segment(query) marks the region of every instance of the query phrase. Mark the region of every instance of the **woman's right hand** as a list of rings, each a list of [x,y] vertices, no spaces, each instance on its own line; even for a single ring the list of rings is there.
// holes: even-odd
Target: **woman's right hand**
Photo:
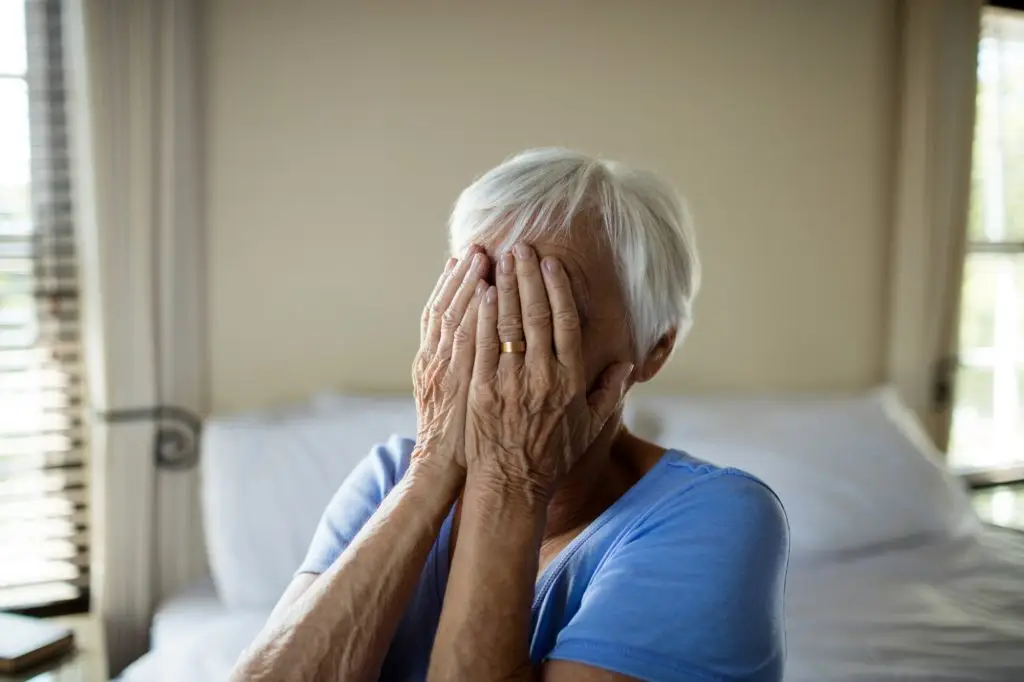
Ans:
[[[461,260],[453,258],[449,260],[424,309],[421,321],[421,344],[413,364],[412,374],[418,417],[418,431],[416,449],[420,455],[456,463],[465,469],[465,441],[467,398],[474,363],[477,316],[480,300],[487,287],[484,279],[489,269],[489,258],[476,246],[470,248]]]

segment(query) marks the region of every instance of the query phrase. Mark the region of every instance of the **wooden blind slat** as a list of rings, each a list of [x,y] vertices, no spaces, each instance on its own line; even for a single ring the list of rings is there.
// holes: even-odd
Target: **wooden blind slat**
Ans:
[[[54,582],[65,582],[73,584],[84,584],[83,579],[87,580],[88,572],[88,553],[82,553],[71,560],[55,561],[37,560],[0,566],[0,589],[21,586]]]
[[[54,528],[61,524],[66,524],[77,529],[84,529],[88,527],[89,516],[83,504],[70,513],[52,514],[25,514],[18,516],[12,514],[7,516],[0,515],[0,537],[16,528],[26,527],[31,528]]]
[[[55,520],[48,524],[40,523],[7,524],[6,526],[0,526],[0,547],[7,548],[11,551],[20,543],[30,542],[68,541],[76,546],[87,548],[89,536],[88,531],[84,528],[63,520]]]
[[[18,476],[0,477],[0,499],[8,499],[18,497],[36,496],[44,494],[57,493],[69,489],[79,489],[84,488],[87,478],[86,473],[81,467],[58,470],[44,470],[28,473]]]
[[[59,611],[55,609],[46,609],[47,606],[60,604],[77,605],[83,611],[88,609],[88,580],[81,581],[45,583],[35,585],[0,589],[0,609],[16,609],[23,610],[30,609],[38,615],[50,615]],[[35,607],[41,607],[41,611],[35,611]]]
[[[0,478],[7,477],[12,477],[29,473],[46,471],[52,469],[72,468],[83,466],[85,459],[83,451],[79,449],[74,449],[62,452],[36,452],[20,455],[10,455],[0,457]]]
[[[56,518],[72,518],[76,513],[85,510],[87,502],[87,492],[83,490],[70,490],[57,494],[41,494],[29,499],[19,497],[8,500],[0,499],[0,521],[10,522]]]

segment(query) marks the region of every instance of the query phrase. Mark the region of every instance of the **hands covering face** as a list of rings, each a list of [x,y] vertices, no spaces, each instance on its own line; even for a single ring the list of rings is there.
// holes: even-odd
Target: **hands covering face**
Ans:
[[[538,258],[534,249],[522,243],[500,258],[496,271],[496,287],[484,281],[491,264],[487,255],[474,246],[462,260],[450,259],[425,308],[421,328],[421,346],[412,370],[419,413],[418,447],[424,452],[453,460],[475,474],[492,478],[503,486],[525,487],[534,492],[549,494],[557,482],[592,443],[621,401],[633,365],[616,363],[606,368],[588,395],[583,361],[580,322],[567,273],[556,257]],[[519,350],[525,340],[525,353]]]

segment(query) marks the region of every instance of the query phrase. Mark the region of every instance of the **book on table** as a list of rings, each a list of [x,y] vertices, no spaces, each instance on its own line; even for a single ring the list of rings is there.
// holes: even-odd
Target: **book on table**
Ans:
[[[74,647],[74,636],[71,630],[43,619],[0,612],[0,673],[13,673],[39,665],[56,658],[69,651]]]

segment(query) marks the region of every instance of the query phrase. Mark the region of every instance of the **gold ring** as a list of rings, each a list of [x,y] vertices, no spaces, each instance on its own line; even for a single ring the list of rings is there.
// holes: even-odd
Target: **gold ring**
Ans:
[[[525,353],[526,349],[526,342],[521,340],[519,341],[509,341],[501,343],[501,353]]]

